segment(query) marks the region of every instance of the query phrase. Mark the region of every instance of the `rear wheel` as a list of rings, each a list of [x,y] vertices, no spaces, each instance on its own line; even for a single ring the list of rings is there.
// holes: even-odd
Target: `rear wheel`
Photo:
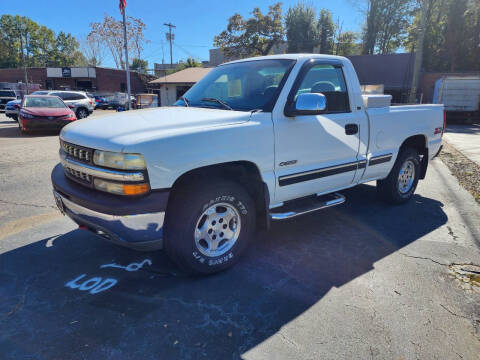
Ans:
[[[208,183],[195,186],[184,187],[174,194],[168,209],[165,227],[165,249],[168,255],[178,264],[190,273],[205,274],[210,274],[222,271],[234,265],[239,259],[246,249],[255,227],[255,209],[253,201],[250,196],[242,187],[235,183],[227,180],[217,179]]]
[[[87,109],[83,108],[79,108],[77,111],[76,115],[78,119],[86,118],[88,116],[88,112]]]
[[[419,180],[420,170],[420,160],[418,152],[414,149],[410,148],[406,148],[401,151],[390,173],[386,179],[380,180],[377,181],[377,190],[382,199],[394,204],[401,204],[406,202],[413,196]]]

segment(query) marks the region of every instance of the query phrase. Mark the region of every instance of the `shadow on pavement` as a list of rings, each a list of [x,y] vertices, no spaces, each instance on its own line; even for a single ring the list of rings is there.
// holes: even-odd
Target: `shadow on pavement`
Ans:
[[[270,232],[260,234],[245,257],[231,270],[214,276],[199,278],[189,278],[181,276],[163,253],[139,253],[107,243],[83,231],[74,231],[53,239],[46,239],[0,255],[0,347],[4,359],[84,359],[131,358],[148,359],[197,358],[216,359],[235,358],[273,335],[284,325],[293,320],[320,300],[333,287],[339,287],[374,268],[374,263],[445,224],[447,219],[440,202],[417,195],[407,205],[393,207],[376,200],[374,186],[363,185],[343,192],[348,199],[347,204],[286,222],[273,224]],[[92,294],[89,288],[110,278],[111,288]],[[126,266],[135,262],[137,271],[128,271]]]
[[[4,127],[0,128],[0,138],[20,138],[37,137],[54,136],[58,136],[59,134],[59,130],[51,131],[39,131],[29,132],[25,134],[22,134],[19,129],[18,126],[12,126],[10,127]]]
[[[453,133],[474,134],[480,134],[480,122],[479,124],[461,125],[448,125],[446,131],[446,133]]]

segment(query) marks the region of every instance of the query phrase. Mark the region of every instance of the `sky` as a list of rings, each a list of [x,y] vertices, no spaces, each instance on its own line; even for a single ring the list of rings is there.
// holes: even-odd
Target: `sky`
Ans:
[[[276,0],[188,0],[184,1],[172,0],[127,0],[126,14],[141,19],[146,25],[145,38],[151,41],[145,47],[142,57],[149,62],[149,68],[153,68],[153,62],[161,63],[163,58],[166,64],[170,62],[169,45],[166,40],[165,34],[168,28],[162,24],[170,22],[175,25],[175,39],[173,47],[173,61],[184,60],[191,56],[201,61],[208,60],[209,56],[208,50],[213,48],[213,37],[225,29],[230,16],[237,12],[247,18],[254,7],[259,7],[265,14],[268,10],[268,6],[274,4]],[[89,33],[89,23],[94,22],[102,22],[104,14],[112,15],[120,21],[121,17],[118,7],[118,0],[24,0],[18,1],[0,0],[0,14],[16,14],[29,17],[33,20],[52,29],[57,33],[61,31],[70,33],[79,39],[83,38]],[[309,0],[305,2],[314,6],[319,10],[324,7],[333,13],[334,21],[340,20],[344,30],[360,31],[363,21],[363,16],[357,4],[362,1],[346,0]],[[296,4],[299,0],[282,0],[284,15],[288,8]],[[101,66],[114,67],[114,62],[107,56]]]

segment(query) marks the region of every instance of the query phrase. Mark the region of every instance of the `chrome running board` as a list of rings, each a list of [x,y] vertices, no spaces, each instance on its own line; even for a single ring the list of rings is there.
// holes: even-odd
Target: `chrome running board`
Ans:
[[[344,203],[346,200],[345,196],[339,193],[330,194],[319,196],[315,196],[287,202],[281,207],[275,208],[270,211],[270,216],[272,220],[284,220],[316,211]]]

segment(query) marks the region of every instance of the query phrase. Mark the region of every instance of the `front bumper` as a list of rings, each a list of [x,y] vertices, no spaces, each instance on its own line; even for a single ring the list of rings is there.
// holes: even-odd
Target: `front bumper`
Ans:
[[[8,116],[16,116],[18,115],[18,111],[16,109],[6,108],[5,109],[5,115]]]
[[[31,119],[27,118],[25,122],[22,117],[20,119],[25,129],[30,131],[37,130],[41,131],[44,130],[57,130],[61,129],[65,126],[72,122],[74,120],[55,120],[35,119]]]
[[[52,172],[53,193],[57,204],[61,212],[71,218],[76,223],[102,238],[120,245],[139,250],[156,250],[163,248],[163,228],[166,206],[168,199],[168,191],[155,192],[140,198],[126,198],[102,193],[75,183],[64,176],[62,165],[58,164]]]

